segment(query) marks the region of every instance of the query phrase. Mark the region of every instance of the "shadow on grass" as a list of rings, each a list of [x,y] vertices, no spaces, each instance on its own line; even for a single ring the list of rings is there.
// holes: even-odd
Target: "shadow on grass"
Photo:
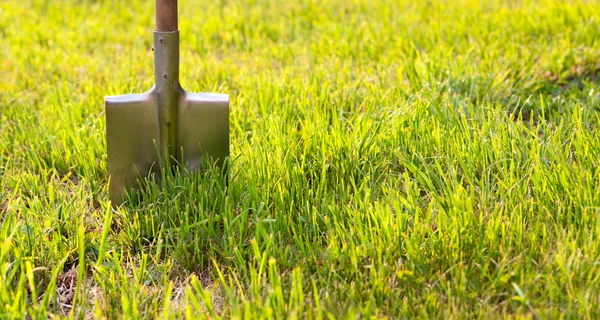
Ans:
[[[437,101],[447,93],[458,101],[466,101],[475,106],[484,106],[488,104],[500,104],[516,120],[530,121],[530,119],[543,117],[547,120],[551,121],[569,113],[572,106],[569,102],[576,101],[595,106],[597,112],[600,99],[598,88],[600,84],[600,60],[574,60],[554,70],[534,70],[511,68],[507,65],[504,73],[496,74],[470,74],[451,77],[441,76],[433,88],[425,86],[417,87],[417,91],[423,89],[433,97],[438,97]],[[408,70],[406,74],[406,78],[416,77],[417,72]]]
[[[538,117],[544,115],[545,119],[552,120],[555,116],[560,116],[569,112],[568,108],[572,107],[566,102],[571,100],[582,101],[598,101],[600,94],[596,89],[600,83],[600,60],[594,62],[586,61],[565,66],[562,70],[557,72],[547,71],[529,80],[529,85],[523,87],[517,91],[515,96],[519,97],[520,103],[511,104],[515,107],[511,110],[516,117],[521,116],[523,120],[529,120],[534,116]],[[523,79],[518,79],[518,82],[523,82]]]

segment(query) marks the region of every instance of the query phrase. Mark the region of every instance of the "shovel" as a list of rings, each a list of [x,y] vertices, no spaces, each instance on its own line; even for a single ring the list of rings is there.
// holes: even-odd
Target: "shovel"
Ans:
[[[105,97],[107,148],[110,198],[113,205],[122,204],[124,195],[128,189],[136,189],[139,185],[139,180],[159,171],[170,163],[177,165],[183,165],[193,170],[201,169],[208,161],[215,161],[217,165],[223,165],[229,154],[229,96],[225,94],[205,93],[191,93],[184,90],[179,83],[179,36],[177,10],[177,0],[155,0],[156,18],[156,28],[153,33],[154,37],[154,68],[155,84],[148,92],[141,94],[131,94]]]

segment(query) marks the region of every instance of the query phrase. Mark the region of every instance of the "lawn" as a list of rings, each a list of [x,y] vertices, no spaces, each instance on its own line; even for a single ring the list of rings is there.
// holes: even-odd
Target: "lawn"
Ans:
[[[161,185],[150,181],[122,207],[112,210],[109,200],[103,96],[147,91],[153,84],[152,57],[153,1],[63,0],[1,0],[0,11],[0,318],[220,318],[275,319],[292,318],[600,318],[600,3],[593,1],[466,0],[446,1],[336,0],[324,1],[230,0],[180,1],[181,81],[186,90],[230,93],[231,163],[227,187],[217,167],[190,174],[163,174]]]

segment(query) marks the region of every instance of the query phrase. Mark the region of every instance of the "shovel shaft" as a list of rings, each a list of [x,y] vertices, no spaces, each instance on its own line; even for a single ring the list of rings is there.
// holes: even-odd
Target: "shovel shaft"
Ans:
[[[178,17],[177,0],[155,0],[155,14],[156,26],[155,31],[163,32],[178,31]]]
[[[159,128],[159,144],[163,159],[173,158],[178,160],[178,143],[177,138],[178,118],[180,101],[183,91],[179,83],[179,31],[173,32],[154,32],[155,84],[155,89],[154,93],[157,100],[157,108]]]

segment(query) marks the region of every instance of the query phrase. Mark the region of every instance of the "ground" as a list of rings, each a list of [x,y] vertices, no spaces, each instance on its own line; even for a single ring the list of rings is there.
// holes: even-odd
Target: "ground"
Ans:
[[[600,3],[593,1],[504,1],[262,0],[180,1],[182,85],[191,92],[208,91],[231,94],[231,163],[227,187],[217,167],[198,173],[165,174],[160,185],[150,181],[123,206],[113,211],[109,203],[103,95],[145,92],[152,84],[153,1],[63,0],[5,0],[0,3],[0,318],[151,318],[155,317],[190,318],[484,318],[600,318],[600,283]]]

